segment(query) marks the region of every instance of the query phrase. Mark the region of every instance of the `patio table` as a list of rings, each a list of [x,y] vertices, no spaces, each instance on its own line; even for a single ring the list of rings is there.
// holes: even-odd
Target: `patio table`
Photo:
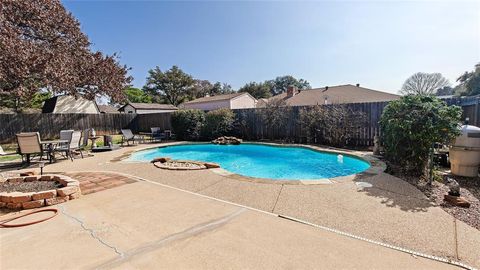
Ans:
[[[155,137],[154,138],[154,133],[150,132],[139,132],[139,135],[144,136],[148,136],[150,138],[150,142],[153,142]]]
[[[47,156],[49,160],[49,163],[52,163],[54,159],[55,161],[54,151],[56,146],[60,144],[68,143],[70,141],[66,140],[48,140],[44,141],[39,142],[46,147],[47,151]]]

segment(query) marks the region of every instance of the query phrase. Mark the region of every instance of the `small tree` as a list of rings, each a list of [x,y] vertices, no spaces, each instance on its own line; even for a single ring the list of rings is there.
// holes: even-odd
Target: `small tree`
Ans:
[[[271,138],[269,139],[274,139],[275,136],[274,129],[280,130],[286,127],[288,120],[291,115],[291,107],[286,104],[285,100],[278,98],[271,98],[266,104],[265,108],[261,110],[261,116],[267,128],[267,132]]]
[[[232,131],[234,120],[235,122],[235,116],[232,110],[225,108],[219,109],[212,111],[207,112],[205,116],[205,124],[203,130],[204,137],[208,139],[214,139],[223,136],[228,135]]]
[[[415,175],[421,175],[428,164],[430,150],[435,142],[448,143],[458,134],[458,126],[460,122],[462,110],[457,106],[447,106],[444,102],[433,96],[407,95],[398,100],[392,101],[386,106],[382,114],[380,123],[382,132],[382,140],[385,150],[385,157],[391,164],[403,167],[404,173]]]
[[[171,120],[172,127],[176,135],[179,140],[198,140],[200,137],[202,129],[205,123],[205,113],[200,110],[192,109],[190,110],[179,110],[173,113]]]
[[[447,79],[443,77],[440,73],[426,73],[418,72],[409,77],[404,83],[400,92],[402,94],[406,95],[410,94],[415,95],[434,95],[438,89],[442,88],[449,85],[449,83]]]

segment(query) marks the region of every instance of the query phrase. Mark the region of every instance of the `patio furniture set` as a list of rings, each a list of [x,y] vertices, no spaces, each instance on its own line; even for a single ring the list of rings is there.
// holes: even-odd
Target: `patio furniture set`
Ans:
[[[66,158],[69,158],[73,161],[75,153],[79,153],[83,159],[83,154],[82,150],[85,150],[88,144],[90,130],[88,129],[83,131],[65,130],[60,131],[60,139],[56,140],[41,140],[39,132],[29,132],[17,134],[18,152],[22,157],[22,162],[30,163],[31,156],[36,155],[42,160],[45,154],[50,163],[56,160],[55,154],[59,153]]]
[[[134,145],[136,143],[134,142],[144,143],[146,140],[146,136],[150,142],[160,142],[163,140],[167,140],[174,139],[176,135],[172,133],[171,130],[163,130],[162,132],[161,128],[157,127],[152,127],[150,132],[140,132],[139,135],[135,135],[130,129],[123,129],[121,130],[122,134],[122,139],[121,144],[127,143],[129,146],[131,141]]]
[[[98,147],[95,141],[101,136],[95,136],[94,129],[86,129],[82,131],[68,130],[60,130],[59,139],[53,140],[42,140],[40,136],[39,132],[28,132],[16,134],[18,146],[17,153],[21,155],[22,159],[22,163],[30,164],[31,156],[38,156],[41,161],[45,155],[50,164],[56,160],[55,154],[59,153],[64,157],[73,161],[75,154],[79,154],[83,158],[83,153],[87,148],[88,140],[92,141],[91,152],[109,151],[117,149],[119,145],[114,145],[112,139],[112,135],[104,135],[104,146]],[[152,127],[150,132],[142,132],[136,135],[129,129],[121,129],[122,136],[121,145],[128,144],[143,143],[148,140],[151,142],[160,142],[163,140],[169,140],[176,136],[169,130],[162,130],[157,127]],[[1,155],[5,154],[1,148]]]

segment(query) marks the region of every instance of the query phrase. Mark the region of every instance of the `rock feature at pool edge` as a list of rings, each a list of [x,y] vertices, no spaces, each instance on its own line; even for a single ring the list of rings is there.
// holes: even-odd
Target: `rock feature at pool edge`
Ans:
[[[212,141],[213,144],[226,145],[238,145],[242,143],[243,141],[244,140],[235,137],[223,136],[213,140]]]
[[[220,165],[216,163],[210,162],[203,162],[188,160],[172,160],[171,158],[167,157],[157,157],[159,158],[155,158],[150,162],[152,163],[158,168],[170,170],[199,170],[215,168],[220,168]]]

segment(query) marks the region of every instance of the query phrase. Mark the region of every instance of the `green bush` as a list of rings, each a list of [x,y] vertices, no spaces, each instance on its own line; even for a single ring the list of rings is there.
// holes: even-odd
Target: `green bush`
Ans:
[[[200,138],[200,134],[205,122],[205,114],[202,110],[191,109],[189,110],[179,110],[173,113],[171,120],[172,128],[176,135],[178,140],[197,140]]]
[[[217,138],[221,136],[229,135],[232,130],[235,119],[235,115],[232,110],[224,108],[225,109],[218,109],[213,111],[209,111],[206,115],[205,120],[206,118],[205,124],[203,130],[203,136],[208,139],[213,139]]]
[[[382,141],[385,151],[385,157],[390,164],[402,167],[404,173],[415,175],[421,175],[424,171],[428,163],[430,150],[434,142],[448,143],[458,135],[458,126],[460,122],[462,110],[457,106],[447,106],[444,102],[433,96],[407,95],[395,101],[391,101],[385,108],[381,117],[380,123],[382,132]]]

